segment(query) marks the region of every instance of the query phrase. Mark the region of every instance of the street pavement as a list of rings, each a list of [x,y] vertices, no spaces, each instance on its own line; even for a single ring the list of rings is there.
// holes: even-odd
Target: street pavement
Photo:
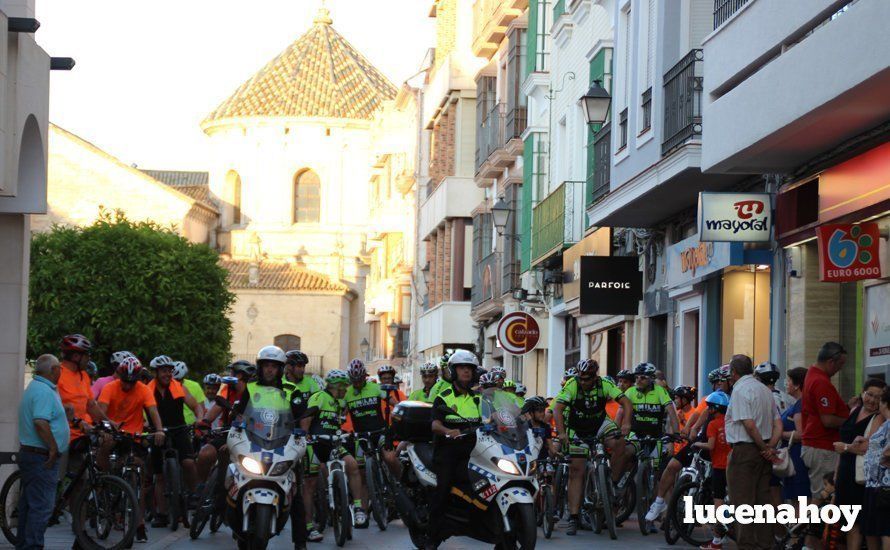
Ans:
[[[569,537],[557,530],[550,540],[545,540],[539,530],[538,548],[577,549],[587,549],[592,547],[617,549],[630,547],[660,549],[688,549],[688,546],[679,545],[672,547],[666,544],[661,534],[646,536],[641,535],[634,520],[630,519],[619,531],[617,540],[613,541],[606,535],[595,535],[589,531],[581,531],[577,537]],[[189,549],[221,549],[236,548],[227,529],[212,535],[206,531],[196,542],[190,539],[187,530],[181,528],[174,533],[166,529],[150,529],[148,544],[134,544],[134,550]],[[394,522],[385,532],[381,532],[375,527],[354,531],[353,540],[347,542],[345,549],[367,550],[400,549],[409,550],[413,548],[406,530],[400,522]],[[49,550],[68,550],[72,547],[73,536],[68,525],[54,527],[48,530],[45,548]],[[439,547],[443,550],[474,550],[492,547],[464,538],[452,538]],[[289,528],[271,541],[269,550],[292,550]],[[323,543],[310,543],[307,550],[327,550],[337,548],[333,540],[332,529],[327,529]],[[13,548],[0,536],[0,549]]]

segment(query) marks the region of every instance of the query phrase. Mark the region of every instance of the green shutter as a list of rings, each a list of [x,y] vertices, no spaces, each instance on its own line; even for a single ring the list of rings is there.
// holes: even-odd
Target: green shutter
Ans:
[[[527,54],[523,79],[528,77],[536,68],[536,60],[539,47],[543,47],[543,44],[539,46],[538,41],[539,33],[537,32],[538,26],[538,0],[529,0],[528,15],[528,32],[526,33],[527,47]]]
[[[600,80],[603,86],[611,93],[611,48],[602,48],[591,60],[589,66],[589,84],[591,84],[596,80]],[[588,125],[586,165],[587,169],[587,176],[585,188],[585,206],[589,206],[592,202],[593,198],[594,179],[594,170],[596,163],[594,152],[594,141],[596,133],[601,129],[602,125]],[[588,223],[585,216],[585,228]]]
[[[533,181],[533,173],[536,137],[536,133],[530,133],[524,142],[523,157],[523,182],[520,203],[517,209],[519,213],[520,257],[520,269],[522,273],[530,270],[531,260],[531,213]]]

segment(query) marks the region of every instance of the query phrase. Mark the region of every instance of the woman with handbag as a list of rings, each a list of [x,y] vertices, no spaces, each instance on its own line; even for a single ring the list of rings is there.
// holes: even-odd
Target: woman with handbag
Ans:
[[[861,395],[862,405],[853,410],[848,418],[840,428],[841,442],[834,442],[834,450],[841,454],[836,473],[836,489],[834,505],[862,505],[865,498],[863,463],[864,446],[853,444],[857,437],[869,438],[884,423],[884,418],[879,413],[879,407],[883,391],[886,385],[881,379],[870,379],[865,382]],[[854,526],[847,534],[847,548],[857,549],[861,547],[863,534],[861,529],[864,519],[861,513]],[[870,536],[867,542],[870,548],[878,548],[878,540]]]
[[[890,387],[885,387],[880,402],[880,413],[884,421],[878,430],[866,441],[857,441],[857,445],[867,446],[863,467],[865,476],[865,501],[861,516],[863,517],[862,530],[868,541],[873,537],[880,537],[882,550],[890,550],[890,482]]]
[[[792,405],[782,412],[781,417],[783,424],[783,440],[788,444],[788,452],[794,467],[794,474],[782,479],[782,500],[796,503],[799,496],[810,497],[810,484],[808,471],[801,456],[802,415],[801,410],[801,400],[804,381],[808,369],[799,367],[787,371],[785,381],[786,391],[793,401]]]

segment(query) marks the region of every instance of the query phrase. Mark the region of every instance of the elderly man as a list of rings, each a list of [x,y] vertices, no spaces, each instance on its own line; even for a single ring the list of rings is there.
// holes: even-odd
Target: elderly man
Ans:
[[[777,460],[776,447],[782,435],[782,424],[770,390],[753,376],[753,361],[745,355],[734,355],[730,362],[730,373],[733,390],[725,419],[725,432],[727,441],[732,447],[727,470],[728,487],[734,505],[766,505],[771,503],[769,486],[773,463]],[[738,524],[737,542],[740,550],[759,549],[767,550],[773,547],[772,525],[752,523],[747,525]]]
[[[19,407],[19,440],[18,465],[21,475],[21,495],[18,505],[18,518],[19,540],[16,549],[42,549],[44,545],[44,534],[53,509],[59,472],[58,458],[67,450],[70,432],[65,410],[57,390],[57,385],[61,372],[60,362],[55,356],[47,354],[39,357],[36,362],[33,379],[25,391]]]

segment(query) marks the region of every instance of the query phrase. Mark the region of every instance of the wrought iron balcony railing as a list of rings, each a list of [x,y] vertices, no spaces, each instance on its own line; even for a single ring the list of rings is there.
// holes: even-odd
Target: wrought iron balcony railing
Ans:
[[[664,74],[664,137],[662,145],[662,156],[666,155],[688,141],[701,135],[702,127],[701,110],[703,50],[694,48],[675,65]]]
[[[743,6],[749,2],[749,0],[714,0],[713,23],[713,28],[716,29],[727,20]]]
[[[586,182],[580,181],[565,181],[532,209],[532,263],[537,264],[548,258],[553,254],[576,243],[580,238],[583,213],[583,200],[582,193]]]

